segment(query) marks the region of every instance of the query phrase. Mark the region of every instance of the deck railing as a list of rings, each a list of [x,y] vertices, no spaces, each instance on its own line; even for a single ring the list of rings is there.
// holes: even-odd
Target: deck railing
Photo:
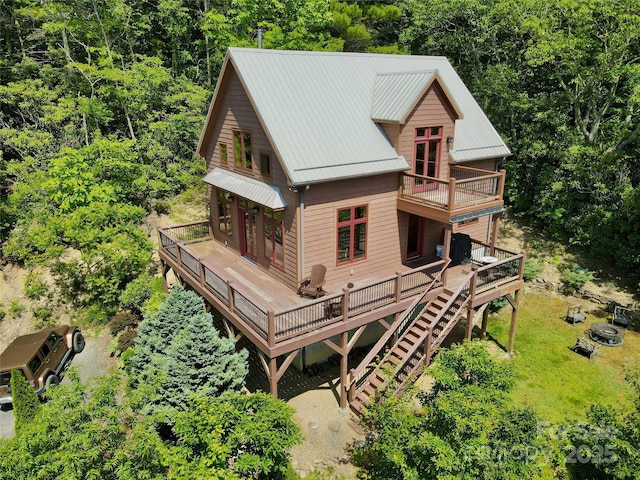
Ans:
[[[476,295],[499,285],[520,279],[524,268],[525,255],[501,248],[497,247],[492,248],[489,244],[472,239],[472,257],[475,263],[481,263],[482,257],[492,257],[497,260],[492,263],[488,263],[481,266],[477,269],[477,274],[473,284],[474,290],[471,294]]]
[[[188,243],[209,239],[208,225],[205,221],[171,228],[159,228],[160,245],[164,252],[168,253],[200,286],[210,292],[232,311],[254,328],[255,332],[272,346],[287,339],[340,321],[345,322],[350,318],[406,299],[433,283],[444,263],[442,260],[405,272],[399,272],[394,275],[352,289],[346,288],[340,293],[325,296],[307,303],[286,309],[275,311],[254,298],[241,287],[237,288],[233,283],[222,278],[204,264],[189,251]]]
[[[470,205],[478,205],[502,199],[504,189],[505,171],[493,172],[466,167],[455,166],[451,168],[451,178],[446,180],[403,172],[400,190],[400,197],[406,198],[446,210],[451,211]]]

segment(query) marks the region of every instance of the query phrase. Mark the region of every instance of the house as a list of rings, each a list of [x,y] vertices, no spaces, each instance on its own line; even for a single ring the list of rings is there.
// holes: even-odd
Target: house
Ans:
[[[470,338],[474,315],[490,300],[506,295],[514,310],[508,350],[512,351],[525,254],[502,249],[496,244],[506,171],[497,169],[498,161],[511,153],[446,58],[355,53],[309,52],[230,48],[226,56],[196,152],[206,161],[210,209],[209,220],[159,230],[165,286],[169,270],[183,284],[199,292],[222,316],[229,335],[244,334],[259,350],[272,393],[277,396],[278,381],[292,362],[305,363],[314,346],[322,345],[341,355],[341,406],[358,410],[386,380],[375,373],[374,357],[390,363],[400,383],[428,362],[433,352],[459,320],[465,317]],[[315,264],[327,268],[320,298],[301,298],[296,293],[302,279],[309,276]],[[348,362],[351,349],[366,340],[374,345],[362,363],[355,368]],[[486,329],[487,314],[483,314],[482,331]]]

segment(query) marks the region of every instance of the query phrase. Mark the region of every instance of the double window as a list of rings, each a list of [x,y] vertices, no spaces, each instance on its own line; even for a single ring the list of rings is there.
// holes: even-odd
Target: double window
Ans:
[[[349,263],[366,258],[367,235],[368,209],[367,205],[361,205],[337,210],[337,264],[342,264]]]
[[[234,130],[233,135],[234,163],[235,167],[246,170],[253,170],[252,150],[251,135],[250,133]]]
[[[264,241],[265,255],[270,261],[273,264],[280,267],[284,267],[283,232],[283,210],[273,210],[265,206],[263,215],[264,225]]]

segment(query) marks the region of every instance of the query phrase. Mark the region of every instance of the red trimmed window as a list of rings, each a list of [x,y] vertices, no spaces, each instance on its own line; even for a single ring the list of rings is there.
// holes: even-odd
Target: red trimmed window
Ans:
[[[266,176],[271,176],[271,158],[269,154],[264,153],[260,153],[260,168],[261,174],[262,174]]]
[[[345,208],[337,211],[337,264],[342,264],[349,263],[366,258],[367,235],[368,207],[363,205]]]
[[[233,231],[232,218],[232,206],[231,201],[232,197],[230,193],[222,189],[216,188],[216,193],[218,212],[218,222],[220,231],[229,235],[232,235]]]
[[[228,164],[228,154],[227,145],[222,143],[219,144],[220,154],[220,163],[225,165]]]
[[[440,155],[443,127],[424,127],[415,129],[415,139],[414,174],[437,178],[439,170]]]
[[[250,133],[233,130],[234,165],[240,169],[253,170],[251,139],[251,135]]]
[[[280,267],[284,267],[283,232],[283,211],[279,210],[275,211],[265,206],[264,209],[263,217],[264,229],[265,255],[269,259],[272,264]]]

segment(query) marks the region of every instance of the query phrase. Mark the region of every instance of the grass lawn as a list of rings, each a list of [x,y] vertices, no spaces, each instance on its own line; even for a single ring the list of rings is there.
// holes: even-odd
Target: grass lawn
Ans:
[[[622,408],[629,406],[631,389],[625,384],[623,367],[640,368],[640,333],[627,330],[623,345],[614,348],[601,345],[597,356],[591,360],[570,350],[578,336],[589,337],[585,332],[592,324],[607,321],[610,315],[604,311],[604,307],[589,304],[578,300],[549,293],[527,292],[521,296],[513,360],[517,375],[517,384],[513,395],[516,402],[530,404],[542,420],[557,423],[584,419],[590,405],[597,403]],[[507,344],[512,307],[508,306],[489,317],[488,334],[503,347]],[[582,303],[588,317],[585,324],[570,325],[563,319],[569,305]]]

